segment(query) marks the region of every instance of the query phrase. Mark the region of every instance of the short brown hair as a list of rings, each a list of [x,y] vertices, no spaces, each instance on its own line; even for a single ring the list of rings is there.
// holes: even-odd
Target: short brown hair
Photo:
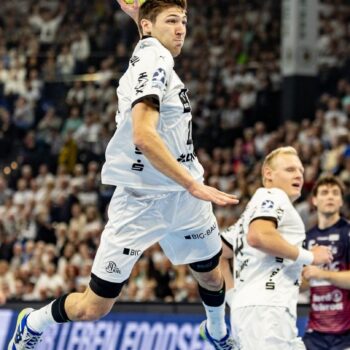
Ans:
[[[142,34],[141,20],[146,19],[154,23],[158,15],[163,11],[168,8],[173,7],[178,7],[186,11],[187,9],[187,0],[146,0],[141,6],[139,10],[139,14],[138,25],[140,33]]]
[[[344,195],[345,187],[343,183],[340,179],[333,175],[327,175],[323,176],[318,179],[313,187],[312,192],[313,197],[317,196],[317,193],[320,186],[329,185],[336,186],[340,189],[342,196]]]

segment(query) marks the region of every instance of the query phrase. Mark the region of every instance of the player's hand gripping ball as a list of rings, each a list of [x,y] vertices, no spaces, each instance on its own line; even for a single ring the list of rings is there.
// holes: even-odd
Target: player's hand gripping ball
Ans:
[[[134,0],[125,0],[123,1],[127,4],[133,4],[134,2]],[[139,0],[139,4],[141,5],[147,0]]]

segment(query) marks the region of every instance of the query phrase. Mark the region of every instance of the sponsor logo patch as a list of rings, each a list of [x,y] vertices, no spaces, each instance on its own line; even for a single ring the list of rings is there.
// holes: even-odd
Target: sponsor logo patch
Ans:
[[[136,95],[144,92],[144,90],[149,80],[146,72],[142,72],[141,74],[140,72],[138,79],[138,83],[135,88],[136,94]]]
[[[166,72],[164,69],[160,68],[159,67],[153,75],[152,80],[152,88],[158,88],[159,90],[163,90],[166,84]]]
[[[262,202],[261,209],[264,210],[268,210],[273,208],[274,206],[274,202],[271,200],[266,200]]]
[[[277,220],[278,222],[281,221],[282,217],[283,217],[284,211],[280,206],[279,208],[277,208],[276,212],[277,216]]]
[[[177,159],[177,161],[181,163],[192,162],[195,160],[196,156],[194,152],[193,153],[183,154],[180,155]]]
[[[191,112],[191,107],[189,99],[187,94],[188,90],[186,89],[182,89],[179,94],[179,97],[181,102],[183,106],[183,112],[186,113]]]
[[[107,264],[106,268],[106,272],[109,273],[114,273],[121,274],[121,272],[119,268],[117,266],[115,262],[111,261],[110,260]]]
[[[211,227],[204,232],[203,232],[196,234],[191,234],[184,237],[187,240],[191,240],[191,239],[195,240],[200,239],[204,239],[209,236],[214,232],[217,227],[217,225],[215,222]]]
[[[331,233],[329,236],[329,240],[332,241],[337,241],[341,238],[340,237],[339,233]]]
[[[142,172],[145,166],[143,165],[145,164],[142,164],[141,160],[137,160],[137,163],[133,163],[131,169],[134,171]]]
[[[123,250],[123,254],[125,255],[134,256],[139,256],[141,254],[141,250],[137,250],[128,248],[124,248]]]
[[[150,47],[150,44],[146,42],[143,42],[141,43],[139,48],[142,49],[149,47]]]
[[[130,60],[130,64],[133,66],[135,66],[136,63],[140,61],[140,58],[137,56],[133,56]]]

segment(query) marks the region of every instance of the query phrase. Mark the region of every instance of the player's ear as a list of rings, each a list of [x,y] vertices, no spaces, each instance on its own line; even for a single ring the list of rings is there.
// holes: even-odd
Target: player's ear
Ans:
[[[316,207],[317,207],[317,198],[314,196],[311,197],[312,205]]]
[[[142,30],[142,34],[145,35],[152,35],[152,22],[149,20],[145,19],[141,19],[140,23]]]
[[[340,207],[342,207],[344,203],[343,198],[342,196],[341,198],[341,202]]]
[[[272,168],[268,166],[265,166],[263,170],[263,175],[265,179],[265,181],[272,181]]]

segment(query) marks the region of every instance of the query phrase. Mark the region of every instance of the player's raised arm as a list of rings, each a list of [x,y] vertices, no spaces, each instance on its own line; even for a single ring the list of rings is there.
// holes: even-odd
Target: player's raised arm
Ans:
[[[142,4],[145,1],[137,0],[117,0],[118,3],[123,12],[124,12],[135,21],[136,25],[138,25],[138,19],[139,9]]]

